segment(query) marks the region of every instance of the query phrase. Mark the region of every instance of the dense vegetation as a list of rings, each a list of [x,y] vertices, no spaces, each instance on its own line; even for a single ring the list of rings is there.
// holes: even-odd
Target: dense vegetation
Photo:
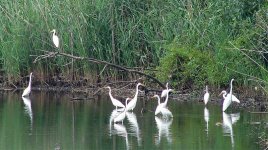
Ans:
[[[114,79],[132,77],[112,69],[103,69],[104,65],[89,64],[85,62],[75,61],[70,64],[70,59],[59,57],[52,59],[46,59],[33,64],[34,57],[48,51],[60,51],[80,56],[90,57],[108,61],[116,64],[131,67],[156,68],[156,72],[146,71],[164,82],[170,80],[175,85],[203,85],[207,83],[215,85],[223,85],[232,78],[236,78],[242,84],[249,84],[250,78],[265,84],[268,79],[267,63],[268,25],[268,3],[264,0],[234,0],[230,1],[210,0],[184,0],[180,1],[172,0],[161,0],[151,1],[137,0],[133,1],[125,0],[98,0],[94,1],[76,0],[52,0],[40,1],[21,0],[15,1],[1,0],[0,7],[0,56],[1,80],[2,84],[21,84],[22,79],[32,70],[43,84],[56,78],[68,81],[72,79],[77,81],[82,79],[89,82],[96,82],[98,77],[104,80],[107,76]],[[58,32],[61,40],[60,49],[56,49],[52,44],[50,31],[55,28]]]

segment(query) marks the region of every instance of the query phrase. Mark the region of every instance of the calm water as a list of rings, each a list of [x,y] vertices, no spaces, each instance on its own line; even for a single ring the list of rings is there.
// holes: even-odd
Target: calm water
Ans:
[[[215,149],[229,149],[244,150],[261,149],[257,144],[259,134],[263,131],[263,123],[258,123],[267,120],[267,115],[263,114],[251,114],[242,110],[227,111],[227,113],[222,113],[219,106],[210,105],[206,108],[200,103],[169,101],[169,108],[173,114],[173,119],[163,119],[160,117],[155,117],[152,111],[155,109],[157,100],[149,100],[145,107],[143,101],[139,100],[134,113],[127,113],[123,124],[114,124],[110,122],[114,114],[113,107],[107,96],[99,97],[99,100],[77,101],[70,101],[67,95],[61,94],[34,92],[30,99],[22,99],[19,93],[2,94],[0,101],[0,149],[35,149],[110,149],[181,149],[194,150],[198,149],[202,150]],[[141,114],[141,108],[144,106],[148,111],[145,113]]]

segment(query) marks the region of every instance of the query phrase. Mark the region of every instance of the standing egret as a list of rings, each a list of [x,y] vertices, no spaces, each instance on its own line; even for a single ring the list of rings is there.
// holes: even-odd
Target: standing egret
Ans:
[[[114,123],[121,122],[122,122],[123,125],[123,120],[125,119],[126,115],[126,113],[127,109],[126,109],[116,117],[114,119]],[[127,101],[131,99],[129,98],[127,98],[125,102],[127,107],[127,104],[128,106]]]
[[[154,95],[153,98],[157,98],[158,102],[158,105],[155,111],[155,115],[159,114],[161,112],[161,108],[165,107],[164,106],[164,105],[165,104],[160,102],[160,97],[158,95]]]
[[[166,89],[162,91],[161,96],[162,97],[166,97],[169,91],[168,90],[168,81],[166,84]]]
[[[23,91],[22,97],[28,97],[31,91],[31,87],[32,77],[32,73],[31,71],[30,76],[29,83],[27,88]]]
[[[225,111],[230,105],[232,101],[233,96],[232,95],[232,83],[234,80],[233,78],[230,83],[230,90],[229,95],[228,93],[224,100],[223,104],[222,111]]]
[[[117,107],[121,107],[125,108],[125,106],[118,100],[113,97],[111,93],[111,88],[112,87],[108,86],[104,88],[108,88],[109,90],[109,95],[113,105],[116,107],[116,111],[117,109]]]
[[[59,38],[56,34],[56,30],[54,29],[50,32],[54,32],[53,33],[52,39],[54,44],[56,48],[59,48]]]
[[[138,90],[139,85],[140,86],[145,86],[143,84],[139,83],[136,85],[136,92],[134,98],[130,101],[126,107],[126,109],[127,111],[132,110],[132,112],[135,107],[137,102],[139,88]]]
[[[164,106],[166,109],[167,105],[167,104],[169,96],[169,92],[173,91],[173,89],[168,89],[166,94],[166,98],[163,104],[163,108]]]
[[[155,111],[155,115],[157,115],[161,112],[163,116],[169,116],[173,117],[172,113],[166,108],[166,106],[165,102],[161,103],[160,102],[160,97],[158,95],[154,95],[153,98],[157,98],[158,102],[158,105]]]
[[[204,95],[204,104],[206,105],[209,99],[209,95],[210,96],[208,92],[208,86],[206,86],[206,93]]]
[[[232,102],[235,102],[240,103],[240,101],[237,97],[232,94]],[[224,89],[220,94],[220,95],[223,94],[223,98],[225,99],[229,94],[227,94],[227,93]]]

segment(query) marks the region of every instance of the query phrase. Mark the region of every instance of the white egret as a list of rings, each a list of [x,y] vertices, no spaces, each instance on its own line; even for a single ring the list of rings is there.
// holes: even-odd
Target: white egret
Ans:
[[[113,97],[111,93],[111,88],[112,87],[108,86],[104,88],[108,88],[109,90],[109,95],[112,102],[112,103],[116,108],[117,110],[117,107],[121,107],[125,108],[125,106],[118,100]]]
[[[159,114],[160,113],[162,108],[164,107],[164,103],[161,103],[160,101],[160,97],[158,95],[154,95],[153,98],[157,98],[158,102],[158,105],[155,111],[155,115]]]
[[[163,107],[162,109],[161,107],[161,112],[163,117],[170,117],[168,116],[173,117],[173,115],[171,111],[165,107]]]
[[[229,107],[231,103],[233,98],[232,93],[232,83],[234,80],[233,78],[230,83],[230,91],[228,95],[227,93],[227,95],[224,99],[222,110],[223,111],[224,111]]]
[[[208,86],[206,86],[206,93],[204,95],[204,104],[206,105],[209,100],[209,95],[210,97],[208,90]]]
[[[232,102],[235,102],[240,103],[240,101],[237,97],[232,94]],[[220,94],[220,95],[223,94],[223,98],[225,99],[229,94],[227,94],[227,93],[224,89]]]
[[[168,89],[167,91],[166,98],[164,102],[163,107],[167,107],[167,104],[169,96],[169,92],[173,91],[173,89]]]
[[[136,92],[134,98],[130,101],[126,107],[126,109],[127,111],[132,110],[132,112],[135,107],[137,102],[138,94],[139,90],[138,89],[139,86],[145,86],[143,84],[139,83],[136,85]]]
[[[56,30],[54,29],[50,32],[54,32],[53,33],[52,39],[54,44],[56,48],[59,48],[59,38],[56,34]]]
[[[30,75],[29,79],[30,77],[28,86],[23,92],[22,97],[28,97],[31,92],[31,88],[32,78],[32,73],[31,71]]]
[[[155,115],[157,115],[161,112],[163,116],[169,116],[173,117],[172,113],[166,108],[166,103],[165,102],[161,103],[160,102],[160,97],[158,95],[154,95],[153,98],[157,98],[158,102],[158,105],[155,111]]]
[[[114,119],[114,123],[121,122],[123,123],[124,118],[125,120],[126,114],[127,109],[126,109],[116,117]],[[127,98],[125,102],[127,107],[127,104],[128,106],[127,101],[131,99],[129,98]]]
[[[169,91],[168,90],[168,81],[166,84],[166,89],[162,91],[161,96],[162,97],[166,97]]]

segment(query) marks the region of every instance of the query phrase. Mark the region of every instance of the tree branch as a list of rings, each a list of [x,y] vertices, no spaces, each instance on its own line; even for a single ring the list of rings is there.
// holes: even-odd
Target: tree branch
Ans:
[[[57,56],[62,56],[70,58],[77,60],[86,60],[86,61],[95,63],[100,64],[104,64],[115,68],[121,70],[132,73],[135,73],[146,77],[153,80],[154,81],[160,86],[163,88],[165,88],[165,85],[163,84],[158,80],[154,77],[143,72],[132,69],[130,69],[126,67],[118,65],[105,61],[93,58],[89,58],[76,56],[70,54],[59,52],[52,52],[44,51],[46,54],[38,56],[35,58],[34,63],[35,63],[40,60],[47,58],[53,58]]]

